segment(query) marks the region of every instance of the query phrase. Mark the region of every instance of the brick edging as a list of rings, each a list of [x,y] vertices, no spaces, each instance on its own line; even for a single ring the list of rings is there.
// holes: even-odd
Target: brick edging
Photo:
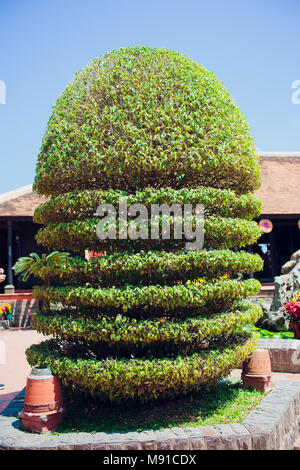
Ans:
[[[224,425],[164,429],[160,431],[127,432],[121,433],[70,433],[55,435],[40,435],[27,433],[19,429],[19,420],[16,416],[23,406],[24,391],[13,400],[0,417],[0,449],[5,450],[17,449],[22,450],[143,450],[265,450],[292,449],[295,440],[299,434],[300,408],[300,382],[282,381],[273,389],[247,417],[242,423],[235,423]]]
[[[300,341],[296,339],[260,339],[258,346],[258,348],[263,349],[268,349],[269,351],[271,363],[271,368],[273,372],[300,373]]]

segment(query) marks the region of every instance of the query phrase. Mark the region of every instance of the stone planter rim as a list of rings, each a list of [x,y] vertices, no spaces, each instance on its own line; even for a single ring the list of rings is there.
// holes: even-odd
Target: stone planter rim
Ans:
[[[55,435],[26,433],[17,428],[18,420],[15,416],[6,416],[0,415],[0,449],[55,450],[207,450],[218,450],[227,449],[236,450],[243,449],[248,450],[275,450],[281,448],[290,448],[299,434],[298,423],[300,412],[300,382],[282,381],[271,392],[264,397],[260,403],[247,417],[242,423],[220,424],[221,425],[163,429],[158,431],[148,430],[139,432],[91,433],[68,433]],[[14,414],[18,408],[22,409],[23,404],[18,397],[15,403]]]

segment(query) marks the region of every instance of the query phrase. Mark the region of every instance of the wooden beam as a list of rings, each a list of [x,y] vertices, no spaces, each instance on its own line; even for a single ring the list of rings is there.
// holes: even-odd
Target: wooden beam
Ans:
[[[12,268],[13,264],[13,236],[12,221],[8,219],[7,224],[7,253],[8,257],[7,278],[8,285],[13,285],[13,272]]]

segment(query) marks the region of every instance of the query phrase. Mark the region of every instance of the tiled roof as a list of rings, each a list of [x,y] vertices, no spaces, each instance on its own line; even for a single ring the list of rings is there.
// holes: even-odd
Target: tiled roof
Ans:
[[[257,153],[259,154],[262,171],[262,185],[255,195],[262,200],[262,214],[271,215],[279,215],[300,214],[300,152],[264,152],[257,148]],[[32,191],[32,185],[28,185],[16,190],[0,195],[0,217],[9,216],[13,217],[22,216],[27,216],[32,217],[36,207],[46,201],[46,198],[39,196]]]
[[[273,215],[283,215],[300,214],[300,153],[288,153],[260,152],[260,162],[262,170],[262,185],[255,195],[262,200],[262,214]]]
[[[32,185],[28,185],[21,188],[0,195],[0,217],[9,216],[14,217],[27,216],[32,217],[35,209],[37,207],[41,204],[46,201],[46,198],[39,196],[32,191]]]

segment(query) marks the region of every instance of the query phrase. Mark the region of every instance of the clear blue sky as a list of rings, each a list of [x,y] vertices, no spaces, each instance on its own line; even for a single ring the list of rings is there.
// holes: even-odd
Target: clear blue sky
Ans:
[[[6,84],[6,104],[0,104],[0,127],[1,193],[33,182],[37,156],[52,106],[76,71],[83,67],[93,59],[109,50],[132,45],[148,45],[156,47],[165,47],[184,53],[215,73],[229,91],[248,121],[257,146],[266,151],[300,151],[300,106],[292,103],[292,82],[300,79],[300,0],[81,0],[0,0],[0,80]]]

